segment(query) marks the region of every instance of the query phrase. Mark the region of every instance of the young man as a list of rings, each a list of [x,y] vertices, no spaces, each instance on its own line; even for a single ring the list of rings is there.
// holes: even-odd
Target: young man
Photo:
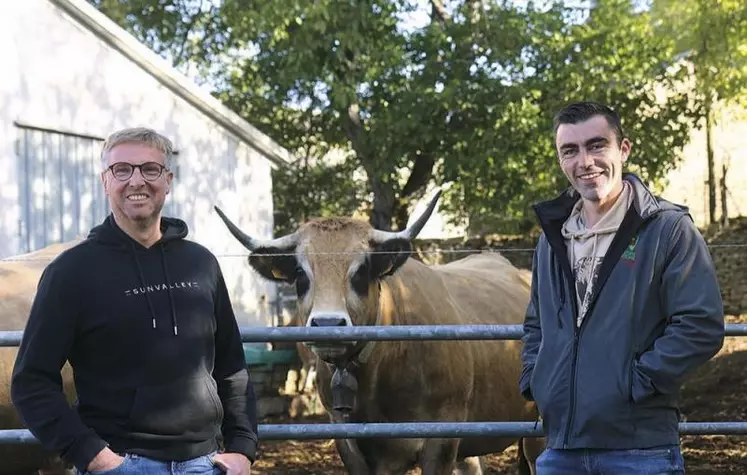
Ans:
[[[103,168],[101,178],[112,211],[103,223],[93,228],[85,241],[61,254],[44,270],[19,350],[12,381],[12,400],[27,427],[44,446],[57,452],[82,473],[132,473],[249,474],[257,443],[256,402],[245,362],[240,335],[219,264],[207,249],[186,239],[188,228],[182,220],[160,216],[172,183],[172,144],[168,139],[149,129],[135,128],[116,132],[105,141],[102,152]],[[68,405],[61,389],[60,369],[68,359],[74,371],[78,401],[75,410]]]
[[[589,102],[568,105],[555,117],[556,147],[561,167],[572,186],[558,197],[534,206],[543,231],[534,254],[532,292],[524,326],[523,372],[519,384],[526,399],[536,401],[542,418],[548,448],[536,462],[539,475],[591,474],[685,473],[679,442],[678,391],[685,375],[720,351],[724,337],[723,305],[713,264],[704,241],[686,209],[654,196],[636,175],[622,172],[632,145],[623,133],[619,116],[607,106]]]

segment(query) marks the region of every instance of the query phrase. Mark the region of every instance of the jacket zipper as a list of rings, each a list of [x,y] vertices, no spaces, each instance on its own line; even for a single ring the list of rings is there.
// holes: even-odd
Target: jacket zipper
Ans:
[[[574,335],[571,368],[571,380],[569,386],[570,405],[567,423],[563,444],[564,448],[569,448],[568,443],[571,429],[573,425],[573,419],[575,415],[576,403],[576,391],[577,365],[579,342],[580,336],[585,324],[583,321],[579,329],[575,324],[576,317],[574,314]]]
[[[568,443],[575,413],[576,403],[576,399],[575,395],[576,391],[577,364],[579,340],[581,331],[583,327],[583,321],[580,327],[576,324],[578,317],[578,310],[575,295],[572,299],[574,337],[572,350],[571,373],[571,378],[569,386],[569,393],[570,405],[563,445],[564,448],[568,448]]]
[[[573,319],[574,333],[571,368],[571,380],[569,385],[570,395],[570,403],[569,412],[563,444],[564,448],[568,448],[568,444],[575,414],[576,404],[576,389],[577,365],[579,341],[582,332],[591,315],[592,310],[595,306],[597,297],[601,291],[602,279],[606,279],[609,272],[601,269],[597,280],[590,304],[587,309],[585,316],[580,326],[576,324],[578,317],[578,311],[575,293],[571,299],[573,306]],[[617,245],[617,239],[624,245],[636,233],[641,223],[635,223],[631,226],[621,226],[618,233],[622,230],[627,230],[630,236],[622,240],[617,235],[614,242],[608,251],[610,255],[613,247]],[[626,217],[623,222],[625,225],[630,218]],[[569,280],[569,284],[575,281],[575,277]],[[616,259],[612,262],[619,260],[619,256],[615,255]],[[617,254],[622,254],[621,248]]]

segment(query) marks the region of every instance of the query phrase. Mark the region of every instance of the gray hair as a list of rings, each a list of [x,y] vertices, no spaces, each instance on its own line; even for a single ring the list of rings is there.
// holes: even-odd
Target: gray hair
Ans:
[[[108,152],[117,145],[124,143],[141,143],[146,144],[162,152],[164,156],[164,164],[166,168],[171,169],[173,158],[173,143],[166,137],[151,129],[144,127],[134,127],[116,131],[109,135],[102,146],[101,159],[103,168],[107,167]]]

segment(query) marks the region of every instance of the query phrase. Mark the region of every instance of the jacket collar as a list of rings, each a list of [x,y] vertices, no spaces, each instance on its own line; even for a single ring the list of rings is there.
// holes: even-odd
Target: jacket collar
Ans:
[[[570,215],[574,206],[580,198],[580,194],[571,186],[555,198],[535,204],[533,208],[544,228],[550,225],[559,227]],[[633,194],[632,208],[640,220],[646,220],[665,208],[675,208],[686,211],[685,207],[673,205],[655,196],[636,174],[624,172],[623,177],[631,186]]]

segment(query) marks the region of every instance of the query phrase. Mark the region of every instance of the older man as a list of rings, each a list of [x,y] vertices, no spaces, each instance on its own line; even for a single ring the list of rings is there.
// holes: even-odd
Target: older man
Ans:
[[[133,474],[249,474],[257,444],[255,399],[246,366],[240,335],[218,261],[207,249],[186,239],[188,229],[183,220],[160,216],[172,183],[172,144],[166,137],[146,128],[118,130],[105,141],[102,152],[103,168],[101,178],[112,211],[105,221],[91,230],[87,240],[63,253],[44,270],[19,350],[12,381],[12,399],[28,428],[45,447],[56,451],[82,473]],[[70,409],[60,388],[60,369],[68,359],[74,371],[79,404]]]

